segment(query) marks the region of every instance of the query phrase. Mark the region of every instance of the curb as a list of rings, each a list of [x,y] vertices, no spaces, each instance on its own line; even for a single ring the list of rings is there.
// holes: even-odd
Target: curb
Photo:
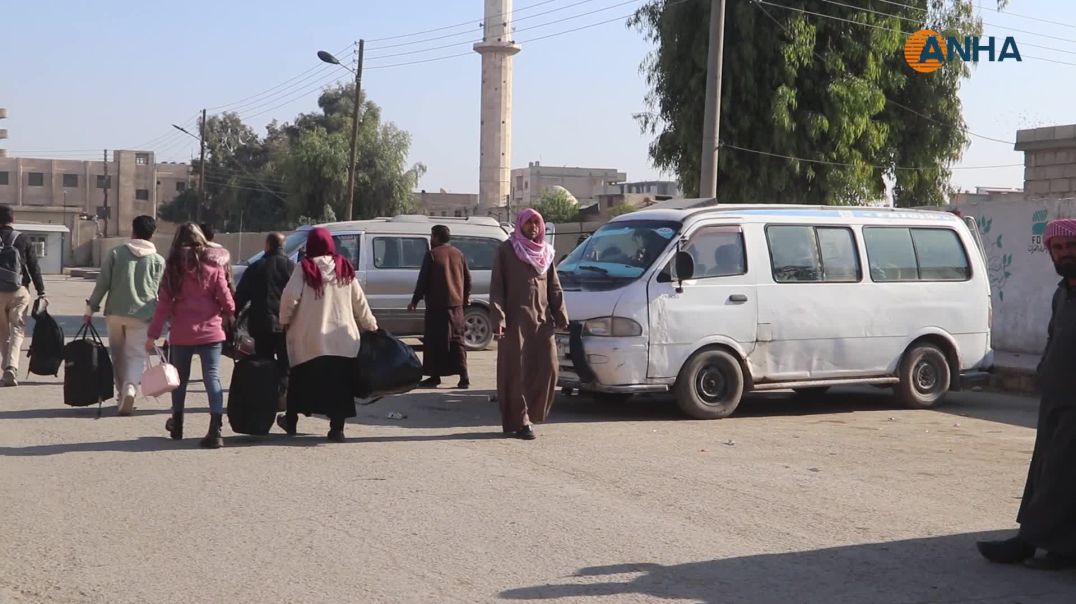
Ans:
[[[1036,371],[1024,368],[995,366],[989,384],[989,389],[998,391],[1017,394],[1032,395],[1039,395],[1037,380]]]

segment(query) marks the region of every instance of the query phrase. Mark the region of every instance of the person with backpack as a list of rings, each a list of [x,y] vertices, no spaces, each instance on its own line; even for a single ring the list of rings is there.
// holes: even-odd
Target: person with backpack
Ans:
[[[211,223],[202,223],[200,227],[207,241],[207,247],[206,256],[210,261],[219,265],[225,270],[226,278],[229,287],[234,293],[235,289],[231,264],[230,252],[220,244],[214,243],[215,233],[215,229]]]
[[[281,232],[269,233],[266,239],[264,256],[249,266],[238,283],[235,299],[238,313],[249,305],[247,320],[248,329],[254,340],[256,356],[276,360],[279,394],[282,398],[286,394],[289,365],[285,335],[279,321],[281,295],[295,268],[295,263],[285,255],[283,249],[285,238]]]
[[[117,246],[104,255],[95,287],[87,303],[83,318],[85,323],[91,323],[93,314],[101,309],[101,301],[108,295],[104,308],[118,401],[118,414],[123,417],[131,414],[147,358],[143,345],[156,307],[157,293],[166,264],[151,241],[157,224],[151,216],[141,215],[134,219],[132,225],[132,239],[124,245]]]
[[[196,353],[200,357],[204,384],[209,400],[211,414],[209,430],[199,444],[204,448],[219,448],[223,446],[221,432],[224,409],[224,396],[219,374],[222,346],[225,339],[224,325],[233,321],[235,309],[234,301],[221,266],[208,257],[206,240],[199,227],[192,223],[184,223],[176,233],[166,263],[158,294],[156,309],[150,324],[145,347],[148,352],[154,350],[166,322],[170,322],[170,362],[177,368],[180,378],[180,386],[172,391],[172,416],[165,425],[172,439],[182,439],[186,389],[189,381],[192,358]]]
[[[18,385],[17,378],[20,351],[23,341],[27,313],[32,301],[27,286],[32,282],[40,299],[45,297],[45,288],[34,250],[28,237],[14,228],[15,216],[10,206],[0,205],[0,363],[3,369],[0,386],[13,387]]]

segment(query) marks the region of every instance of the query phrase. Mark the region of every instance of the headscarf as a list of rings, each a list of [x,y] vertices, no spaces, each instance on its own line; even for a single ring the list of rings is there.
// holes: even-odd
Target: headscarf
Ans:
[[[1051,239],[1058,237],[1072,237],[1076,238],[1076,219],[1057,219],[1049,222],[1046,228],[1043,239],[1043,247],[1049,249]]]
[[[354,267],[347,259],[336,253],[335,243],[329,231],[321,227],[315,227],[310,232],[307,239],[304,256],[301,262],[305,283],[315,291],[315,295],[318,299],[323,295],[325,285],[321,271],[315,262],[315,258],[325,256],[331,256],[335,264],[335,273],[338,284],[349,284],[355,275]]]
[[[535,268],[539,274],[545,274],[553,263],[555,253],[553,247],[545,241],[546,228],[544,220],[540,213],[533,209],[528,208],[519,212],[516,218],[516,224],[510,240],[516,254],[519,259]],[[538,220],[539,228],[534,240],[529,239],[523,234],[522,226],[534,219]]]

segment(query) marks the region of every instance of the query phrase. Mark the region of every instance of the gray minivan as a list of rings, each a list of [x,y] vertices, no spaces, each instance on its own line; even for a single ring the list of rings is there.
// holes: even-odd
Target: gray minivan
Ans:
[[[380,326],[392,333],[401,336],[422,336],[424,329],[424,312],[421,308],[412,312],[407,310],[423,259],[430,247],[430,228],[437,224],[444,224],[452,230],[452,242],[467,258],[472,278],[472,293],[470,306],[465,311],[466,330],[464,340],[468,350],[482,350],[491,343],[493,332],[489,317],[489,288],[493,261],[498,246],[508,238],[508,233],[494,218],[478,217],[430,217],[418,215],[400,215],[395,217],[317,225],[328,229],[332,234],[339,253],[352,260],[358,277]],[[311,226],[303,226],[286,237],[285,252],[292,260],[298,261]],[[247,266],[262,257],[262,251],[233,268],[236,284]]]

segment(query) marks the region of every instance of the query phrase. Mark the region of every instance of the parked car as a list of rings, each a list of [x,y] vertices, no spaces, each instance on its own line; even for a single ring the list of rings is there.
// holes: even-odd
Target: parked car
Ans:
[[[452,230],[452,244],[459,248],[467,259],[472,277],[472,302],[465,312],[466,330],[464,340],[468,350],[480,350],[489,346],[494,333],[489,318],[489,286],[493,260],[498,245],[508,238],[508,234],[495,219],[483,217],[456,218],[401,215],[397,217],[316,225],[326,227],[332,234],[339,253],[352,260],[356,267],[356,274],[369,300],[373,313],[382,327],[398,336],[422,336],[424,328],[424,311],[421,307],[414,312],[407,310],[424,256],[429,249],[430,229],[434,224],[444,224]],[[311,226],[305,226],[286,236],[284,252],[296,262],[300,258]],[[247,265],[263,256],[262,251],[232,269],[237,283]]]
[[[893,388],[906,406],[926,409],[939,403],[947,391],[985,380],[994,361],[990,333],[992,314],[987,268],[973,218],[964,220],[945,211],[793,206],[749,206],[723,205],[700,209],[643,210],[613,219],[580,245],[557,266],[571,320],[570,332],[557,334],[561,386],[593,393],[599,398],[618,399],[642,392],[674,391],[679,406],[688,416],[704,419],[728,417],[735,410],[745,392],[784,389],[816,394],[836,385],[867,384]]]

